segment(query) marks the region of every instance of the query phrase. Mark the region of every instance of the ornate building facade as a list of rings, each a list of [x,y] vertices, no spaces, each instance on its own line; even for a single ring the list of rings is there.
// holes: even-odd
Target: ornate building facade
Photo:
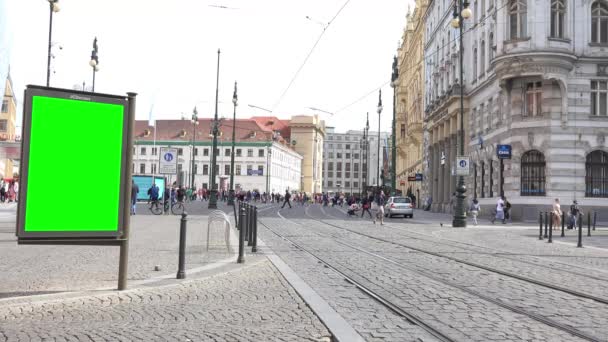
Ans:
[[[397,122],[396,127],[397,131],[397,163],[396,168],[398,188],[405,194],[412,193],[420,200],[423,181],[415,176],[423,172],[423,136],[424,102],[424,36],[426,30],[424,18],[428,0],[417,0],[413,13],[408,12],[407,21],[398,55],[399,76],[396,89]]]
[[[608,5],[607,0],[553,0],[549,1],[509,0],[487,2],[478,0],[478,15],[474,15],[477,27],[467,38],[467,48],[473,58],[467,76],[471,83],[469,94],[472,117],[468,137],[473,159],[468,196],[476,196],[485,207],[494,207],[497,195],[504,194],[512,204],[514,219],[532,220],[537,218],[539,210],[546,210],[556,197],[565,207],[576,199],[587,211],[608,207],[608,148],[604,138],[608,130]],[[512,158],[499,161],[496,151],[498,145],[511,145]],[[606,210],[598,210],[601,217]]]

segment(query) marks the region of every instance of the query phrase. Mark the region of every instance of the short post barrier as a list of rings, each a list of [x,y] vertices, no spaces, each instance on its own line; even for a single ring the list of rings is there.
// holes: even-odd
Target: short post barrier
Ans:
[[[254,214],[253,214],[255,206],[250,205],[248,215],[249,225],[246,238],[248,242],[247,246],[252,247],[253,245],[253,239],[254,219]]]
[[[244,255],[244,247],[246,216],[246,208],[243,206],[239,206],[239,211],[240,216],[239,221],[240,226],[239,229],[239,250],[238,254],[237,263],[243,263],[245,262]]]
[[[578,239],[577,248],[581,248],[583,247],[582,242],[582,214],[579,213],[578,216]]]
[[[588,212],[587,215],[587,229],[588,227],[587,236],[590,237],[591,235],[591,212]]]
[[[553,221],[553,214],[551,213],[550,217],[548,237],[548,243],[552,243],[552,239]]]
[[[593,227],[594,232],[596,229],[597,216],[597,212],[594,212]]]
[[[549,237],[547,234],[549,233],[549,212],[548,214],[545,210],[545,239]]]
[[[543,214],[544,213],[540,212],[539,217],[539,240],[543,240]]]
[[[565,237],[565,212],[562,212],[561,229],[561,237]]]
[[[185,258],[186,238],[187,218],[187,214],[184,210],[180,222],[180,232],[179,253],[178,270],[176,278],[179,279],[186,279],[185,268]]]
[[[233,205],[233,209],[235,220],[235,227],[237,227],[237,230],[240,229],[239,224],[237,212],[237,205]],[[237,201],[238,205],[238,209],[240,213],[240,201]]]
[[[253,215],[254,225],[252,241],[252,253],[256,253],[257,251],[257,235],[258,231],[257,218],[257,207],[254,207]]]
[[[250,216],[249,214],[250,206],[248,203],[244,203],[245,209],[245,222],[243,226],[243,227],[245,230],[244,241],[247,241],[248,237],[249,224]]]

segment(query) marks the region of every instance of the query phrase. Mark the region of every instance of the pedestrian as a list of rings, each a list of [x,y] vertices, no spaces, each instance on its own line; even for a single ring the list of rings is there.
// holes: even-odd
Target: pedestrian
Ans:
[[[370,210],[371,204],[368,199],[369,198],[364,197],[362,203],[362,210],[361,217],[362,219],[366,211],[368,213],[370,218],[373,218],[371,213]]]
[[[558,198],[556,198],[553,204],[552,209],[552,225],[554,230],[560,229],[558,228],[561,224],[561,219],[562,213],[560,204]]]
[[[505,217],[504,214],[504,201],[502,197],[503,196],[500,196],[497,201],[495,212],[495,214],[491,221],[493,225],[496,220],[500,220],[504,222]]]
[[[137,184],[132,180],[131,199],[131,215],[135,215],[136,214],[136,210],[137,194],[139,193],[139,189]]]
[[[568,229],[577,229],[577,226],[579,215],[582,215],[582,212],[579,207],[578,204],[577,200],[574,200],[571,206],[570,207],[570,211],[569,216],[570,214]]]
[[[150,209],[152,209],[152,206],[156,206],[157,210],[158,208],[159,189],[158,186],[154,183],[153,183],[149,190],[151,205],[150,204]]]
[[[504,203],[504,209],[503,207],[504,214],[504,218],[502,222],[504,224],[506,224],[507,220],[510,220],[511,218],[510,209],[511,211],[511,205],[509,201],[507,199],[505,195],[501,196],[501,197]]]
[[[376,223],[376,220],[380,220],[380,224],[383,225],[384,213],[385,198],[383,192],[381,192],[377,197],[376,203],[378,207],[376,213],[376,217],[373,222]]]
[[[183,202],[184,200],[185,195],[186,197],[186,192],[182,185],[181,184],[177,190],[176,195],[178,203],[179,202]]]
[[[481,211],[480,205],[477,199],[475,199],[477,198],[473,199],[470,210],[474,223],[474,225],[477,225],[478,223],[477,218]]]
[[[291,193],[290,195],[289,190],[286,190],[284,200],[284,202],[281,208],[281,209],[285,207],[285,204],[288,204],[290,209],[292,208],[290,201]]]

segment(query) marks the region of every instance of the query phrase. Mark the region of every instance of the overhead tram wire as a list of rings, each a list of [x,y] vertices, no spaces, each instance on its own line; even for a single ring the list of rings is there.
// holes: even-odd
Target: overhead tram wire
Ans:
[[[330,26],[348,4],[352,0],[346,0],[345,2],[330,21],[327,24],[321,33],[312,47],[304,60],[293,76],[288,85],[272,108],[272,111],[275,111],[278,106],[281,102],[288,91],[295,81],[300,72],[306,64],[310,57]]]
[[[375,88],[364,95],[360,97],[356,100],[334,112],[337,116],[341,112],[355,104],[363,100],[369,96],[375,93],[380,89],[390,84],[390,81],[387,81],[380,86]],[[491,13],[487,15],[480,21],[464,31],[462,35],[467,34],[478,28],[487,20],[494,14],[499,10],[507,6],[507,4],[495,8]],[[406,73],[418,67],[422,64],[423,60],[421,60],[415,65],[409,68],[404,70],[400,70],[400,73]],[[452,43],[459,40],[461,36],[457,36],[443,45],[440,47],[442,51],[444,47],[448,47]],[[433,56],[439,53],[439,49],[438,49],[424,56],[425,59]]]

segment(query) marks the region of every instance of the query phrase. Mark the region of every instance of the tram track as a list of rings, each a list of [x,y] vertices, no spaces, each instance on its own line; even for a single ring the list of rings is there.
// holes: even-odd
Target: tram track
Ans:
[[[551,319],[510,304],[474,290],[470,288],[445,279],[433,274],[415,269],[403,263],[367,250],[344,241],[343,237],[332,234],[320,233],[315,229],[314,233],[320,237],[329,238],[333,241],[339,244],[357,251],[364,254],[407,270],[421,276],[452,287],[515,313],[523,315],[545,325],[558,329],[571,335],[589,341],[608,341],[604,338],[601,338]],[[354,280],[329,262],[294,240],[294,236],[286,236],[268,227],[262,223],[265,227],[278,236],[293,244],[293,245],[311,255],[337,272],[345,276],[351,282],[369,294],[370,289],[366,288],[366,286]],[[306,209],[306,215],[315,221],[327,225],[383,242],[393,244],[437,257],[446,257],[440,254],[406,246],[385,239],[379,238],[328,223],[311,216]],[[479,267],[473,263],[464,262],[469,266],[477,267],[492,272],[516,279],[520,281],[528,282],[527,277],[511,277],[509,273],[498,270],[488,269],[488,267]],[[402,314],[394,310],[395,304],[385,298],[379,297],[381,303],[397,313]],[[557,291],[561,291],[561,288],[544,282],[534,281],[533,284],[540,285],[550,288]],[[608,304],[607,300],[597,297],[597,301],[603,304]],[[284,219],[294,223],[299,226],[303,226],[300,223],[281,216]],[[458,263],[462,261],[455,258],[447,257]],[[591,299],[587,294],[581,298]],[[418,324],[424,324],[426,323],[413,320]],[[578,291],[567,291],[576,293]],[[569,293],[575,297],[576,294]]]
[[[541,286],[554,290],[560,291],[578,297],[592,300],[602,304],[608,305],[608,298],[603,298],[578,291],[539,280],[505,271],[499,269],[451,256],[402,243],[393,241],[354,230],[336,225],[314,217],[306,211],[306,215],[311,219],[324,224],[362,236],[375,240],[410,249],[422,253],[427,254],[446,259],[459,263],[478,268],[491,272]],[[605,278],[598,280],[606,282]],[[427,241],[431,243],[436,241]]]

